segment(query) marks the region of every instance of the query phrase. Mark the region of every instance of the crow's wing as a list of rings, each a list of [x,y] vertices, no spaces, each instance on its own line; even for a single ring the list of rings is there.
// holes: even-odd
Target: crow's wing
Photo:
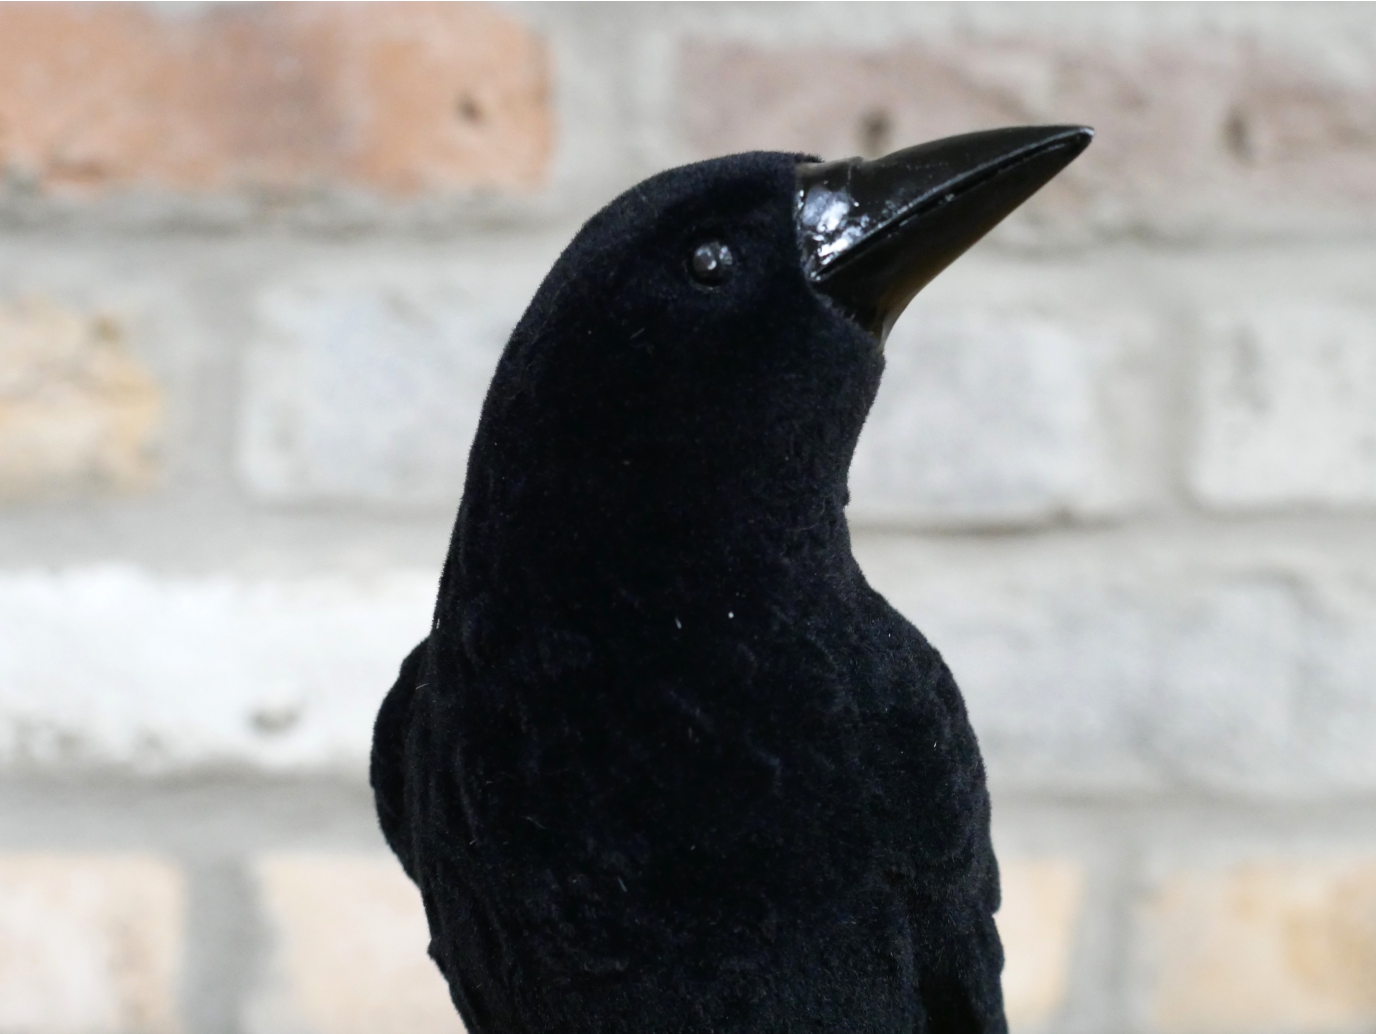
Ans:
[[[868,804],[885,879],[904,899],[924,1032],[928,1034],[1006,1034],[1000,980],[1004,956],[993,917],[1000,900],[998,868],[990,838],[989,802],[982,759],[955,679],[941,656],[908,621],[872,590],[862,596],[860,628],[872,637],[863,655],[871,665],[862,752]]]
[[[406,738],[413,706],[429,642],[428,638],[419,643],[403,661],[397,680],[387,695],[375,720],[370,766],[370,779],[380,826],[385,838],[409,876],[414,880],[415,874],[412,862],[411,841],[405,799],[406,777]]]
[[[445,756],[431,742],[434,720],[426,678],[429,639],[422,641],[403,661],[397,680],[384,701],[375,724],[370,774],[380,826],[388,843],[422,894],[431,934],[429,953],[447,980],[452,998],[469,1034],[485,1034],[510,1028],[508,995],[497,991],[491,965],[500,955],[480,896],[461,875],[469,868],[446,857],[454,851],[463,852],[469,838],[445,826],[441,813],[450,819],[462,809],[443,808],[433,797],[447,779]],[[424,842],[423,850],[415,851],[416,842]]]

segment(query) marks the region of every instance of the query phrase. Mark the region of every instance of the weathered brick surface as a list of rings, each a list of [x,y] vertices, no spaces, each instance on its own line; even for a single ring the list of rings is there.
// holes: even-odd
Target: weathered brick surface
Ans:
[[[1278,509],[1301,506],[1335,508],[1376,506],[1376,309],[1292,303],[1239,314],[1213,316],[1207,321],[1196,373],[1196,435],[1190,466],[1191,485],[1198,498],[1207,505],[1230,510]]]
[[[154,447],[162,409],[161,390],[147,370],[128,352],[120,323],[115,318],[65,309],[36,298],[0,306],[0,500],[109,491],[137,491],[153,486],[156,470]]]
[[[253,493],[274,500],[326,499],[456,506],[462,491],[468,451],[490,378],[520,309],[495,300],[479,285],[415,270],[388,277],[372,277],[361,283],[347,277],[272,289],[258,301],[258,327],[246,371],[239,457],[242,476]]]
[[[695,153],[771,145],[849,154],[1009,121],[1087,120],[1100,128],[1097,143],[1014,221],[925,290],[888,343],[888,373],[855,462],[851,516],[865,572],[947,657],[965,693],[990,771],[1004,872],[1008,1007],[1018,1031],[1335,1034],[1372,1028],[1369,833],[1376,824],[1376,549],[1372,356],[1376,238],[1376,8],[1362,5],[32,5],[0,7],[0,497],[0,580],[0,851],[140,850],[184,860],[188,888],[179,976],[127,983],[123,931],[177,910],[115,887],[83,913],[55,889],[79,857],[44,864],[22,913],[0,889],[0,1033],[156,1029],[155,1014],[188,1031],[456,1030],[430,963],[414,894],[383,854],[363,777],[371,723],[399,660],[426,630],[478,406],[502,339],[575,226],[622,188]],[[49,938],[12,953],[11,929]],[[1293,860],[1301,845],[1349,860]]]
[[[1182,1034],[1239,1034],[1256,1031],[1330,1031],[1367,1028],[1376,1020],[1376,862],[1370,857],[1312,861],[1258,860],[1226,868],[1177,870],[1164,879],[1144,903],[1141,912],[1148,965],[1148,1018],[1153,1029]]]
[[[1082,33],[1054,35],[1029,32],[1014,40],[971,34],[952,42],[901,43],[885,48],[755,46],[694,41],[684,45],[680,60],[681,109],[687,138],[702,155],[769,147],[834,157],[876,153],[941,136],[1010,124],[1072,122],[1093,125],[1100,133],[1093,147],[1039,196],[1034,210],[1040,218],[1126,229],[1143,224],[1191,233],[1235,222],[1251,228],[1337,226],[1357,215],[1369,223],[1376,214],[1376,72],[1358,60],[1330,61],[1312,51],[1291,53],[1222,32],[1203,42],[1198,33],[1159,33],[1133,44]]]
[[[391,856],[275,855],[260,859],[255,868],[262,903],[275,940],[272,971],[247,1016],[250,1034],[376,1034],[381,1031],[409,1031],[418,1034],[462,1034],[463,1028],[440,973],[426,954],[429,935],[420,895]]]
[[[1010,548],[980,555],[895,538],[858,538],[858,557],[875,585],[940,647],[962,685],[996,786],[1112,795],[1117,792],[1192,787],[1282,799],[1369,792],[1376,786],[1376,701],[1370,691],[1376,599],[1370,565],[1347,571],[1340,556],[1315,564],[1277,553],[1258,566],[1191,552],[1158,555],[1150,564],[1111,559],[1116,550],[1040,552]],[[366,758],[372,717],[403,656],[428,628],[435,583],[434,571],[360,577],[156,577],[115,566],[0,578],[0,756],[9,764],[126,764],[157,769],[244,761],[274,769],[359,767]]]
[[[1003,901],[996,918],[1006,958],[1002,982],[1009,1025],[1015,1030],[1039,1029],[1055,1019],[1067,996],[1077,922],[1081,913],[1085,876],[1079,863],[1065,858],[1039,859],[1002,857],[999,862]]]
[[[143,186],[199,190],[241,187],[307,187],[322,183],[401,193],[475,187],[530,188],[543,179],[551,148],[545,57],[541,43],[512,19],[490,6],[411,3],[218,6],[176,14],[140,5],[53,4],[0,4],[0,169],[54,191]]]
[[[177,983],[183,947],[184,892],[180,873],[172,864],[154,857],[40,854],[0,854],[0,1030],[38,1034],[173,1034],[181,1030],[177,1004]]]
[[[227,576],[170,578],[112,565],[53,574],[38,572],[0,577],[0,759],[10,765],[129,765],[146,770],[246,763],[271,769],[360,769],[365,762],[375,713],[403,657],[428,631],[436,580],[435,573],[254,579]]]
[[[901,319],[885,348],[886,367],[880,392],[862,433],[850,471],[851,519],[857,523],[970,525],[1034,523],[1093,508],[1114,475],[1108,466],[1087,346],[1070,330],[1031,313],[1001,313],[971,309],[962,311],[918,310]]]

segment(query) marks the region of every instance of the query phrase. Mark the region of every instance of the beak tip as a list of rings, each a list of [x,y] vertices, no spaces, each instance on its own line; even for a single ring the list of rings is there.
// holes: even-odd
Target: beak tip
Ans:
[[[1087,147],[1092,142],[1096,135],[1096,132],[1093,127],[1080,125],[1069,127],[1071,131],[1069,135],[1073,137],[1078,144],[1078,148],[1077,153]]]

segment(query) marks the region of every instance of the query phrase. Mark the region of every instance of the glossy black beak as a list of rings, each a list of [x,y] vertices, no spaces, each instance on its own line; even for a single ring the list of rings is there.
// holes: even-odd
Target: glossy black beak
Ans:
[[[912,147],[872,161],[858,159],[798,165],[797,216],[804,271],[818,290],[832,298],[882,341],[916,293],[1066,166],[1089,145],[1094,131],[1080,126],[1012,127],[957,136]]]

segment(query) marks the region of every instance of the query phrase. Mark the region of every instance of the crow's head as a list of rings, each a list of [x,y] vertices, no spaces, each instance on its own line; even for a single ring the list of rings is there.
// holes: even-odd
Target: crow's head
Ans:
[[[910,148],[877,160],[821,163],[790,153],[747,153],[685,166],[654,176],[617,198],[584,226],[548,275],[514,333],[492,383],[471,460],[464,508],[487,536],[521,535],[512,549],[589,548],[593,537],[628,551],[631,539],[660,544],[680,558],[695,544],[753,539],[841,521],[849,460],[882,372],[883,339],[914,293],[1082,151],[1092,133],[1080,127],[1034,127],[971,134]]]

